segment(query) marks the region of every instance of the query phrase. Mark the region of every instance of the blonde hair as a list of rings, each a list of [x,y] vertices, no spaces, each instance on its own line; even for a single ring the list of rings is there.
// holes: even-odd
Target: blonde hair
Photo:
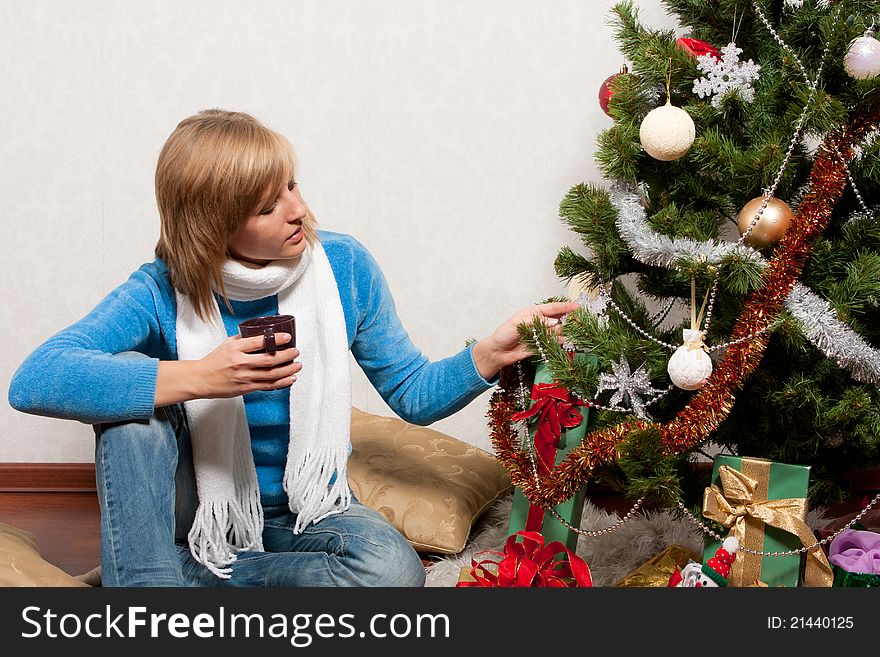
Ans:
[[[265,126],[249,114],[210,108],[181,121],[165,142],[158,159],[155,178],[156,197],[161,223],[160,236],[154,252],[166,263],[172,285],[182,293],[188,295],[198,316],[204,320],[211,313],[213,288],[226,297],[221,274],[222,263],[228,257],[227,243],[249,216],[257,213],[271,193],[293,177],[296,168],[293,148],[285,137]],[[304,236],[310,245],[317,241],[316,220],[309,210],[303,224]]]

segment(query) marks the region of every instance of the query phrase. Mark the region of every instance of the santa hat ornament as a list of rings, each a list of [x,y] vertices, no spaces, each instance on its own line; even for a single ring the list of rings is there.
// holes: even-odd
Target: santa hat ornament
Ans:
[[[702,565],[702,573],[714,582],[719,587],[723,587],[727,586],[731,567],[736,557],[736,553],[739,547],[738,539],[733,536],[729,536],[723,542],[716,552],[714,557],[709,559],[706,563]]]
[[[716,552],[714,557],[710,558],[704,565],[694,562],[687,564],[683,569],[674,571],[668,582],[668,587],[703,588],[727,587],[731,567],[739,547],[738,538],[729,535],[723,542]]]

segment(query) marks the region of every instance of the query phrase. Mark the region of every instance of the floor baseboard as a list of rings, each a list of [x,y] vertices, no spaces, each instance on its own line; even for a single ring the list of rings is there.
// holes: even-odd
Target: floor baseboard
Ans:
[[[62,493],[66,492],[77,493],[96,493],[95,467],[94,463],[50,463],[0,462],[0,493],[26,493],[31,492]]]

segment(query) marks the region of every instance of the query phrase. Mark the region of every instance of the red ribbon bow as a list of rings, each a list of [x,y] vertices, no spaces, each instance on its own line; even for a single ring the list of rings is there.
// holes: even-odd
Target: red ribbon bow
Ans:
[[[507,538],[503,552],[487,551],[477,553],[472,560],[471,575],[475,581],[459,581],[456,587],[592,587],[592,580],[590,570],[586,562],[567,548],[560,541],[554,541],[545,546],[543,537],[539,532],[519,531]],[[502,557],[501,562],[490,559],[476,559],[482,554],[492,554]],[[488,568],[490,564],[497,567],[497,575]],[[554,559],[555,554],[564,553],[564,558]],[[522,542],[518,542],[517,537],[523,537]]]
[[[570,429],[576,427],[583,421],[583,416],[576,406],[586,406],[586,403],[576,398],[569,390],[555,383],[539,383],[533,386],[531,398],[535,403],[527,410],[513,414],[511,418],[515,421],[524,420],[539,414],[538,424],[535,435],[536,450],[543,455],[550,447],[555,450],[558,445],[562,428]],[[552,459],[549,464],[543,464],[548,470],[552,465]]]

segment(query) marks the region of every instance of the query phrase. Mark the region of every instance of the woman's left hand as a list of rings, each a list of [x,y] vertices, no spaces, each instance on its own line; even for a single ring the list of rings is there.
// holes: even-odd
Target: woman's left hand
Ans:
[[[552,302],[524,308],[513,315],[501,325],[489,336],[479,341],[474,345],[473,356],[479,372],[484,379],[490,379],[496,375],[502,367],[515,363],[529,356],[530,353],[520,339],[517,328],[521,323],[531,323],[536,316],[542,316],[546,324],[554,331],[561,341],[561,317],[576,310],[580,306],[575,302]]]

